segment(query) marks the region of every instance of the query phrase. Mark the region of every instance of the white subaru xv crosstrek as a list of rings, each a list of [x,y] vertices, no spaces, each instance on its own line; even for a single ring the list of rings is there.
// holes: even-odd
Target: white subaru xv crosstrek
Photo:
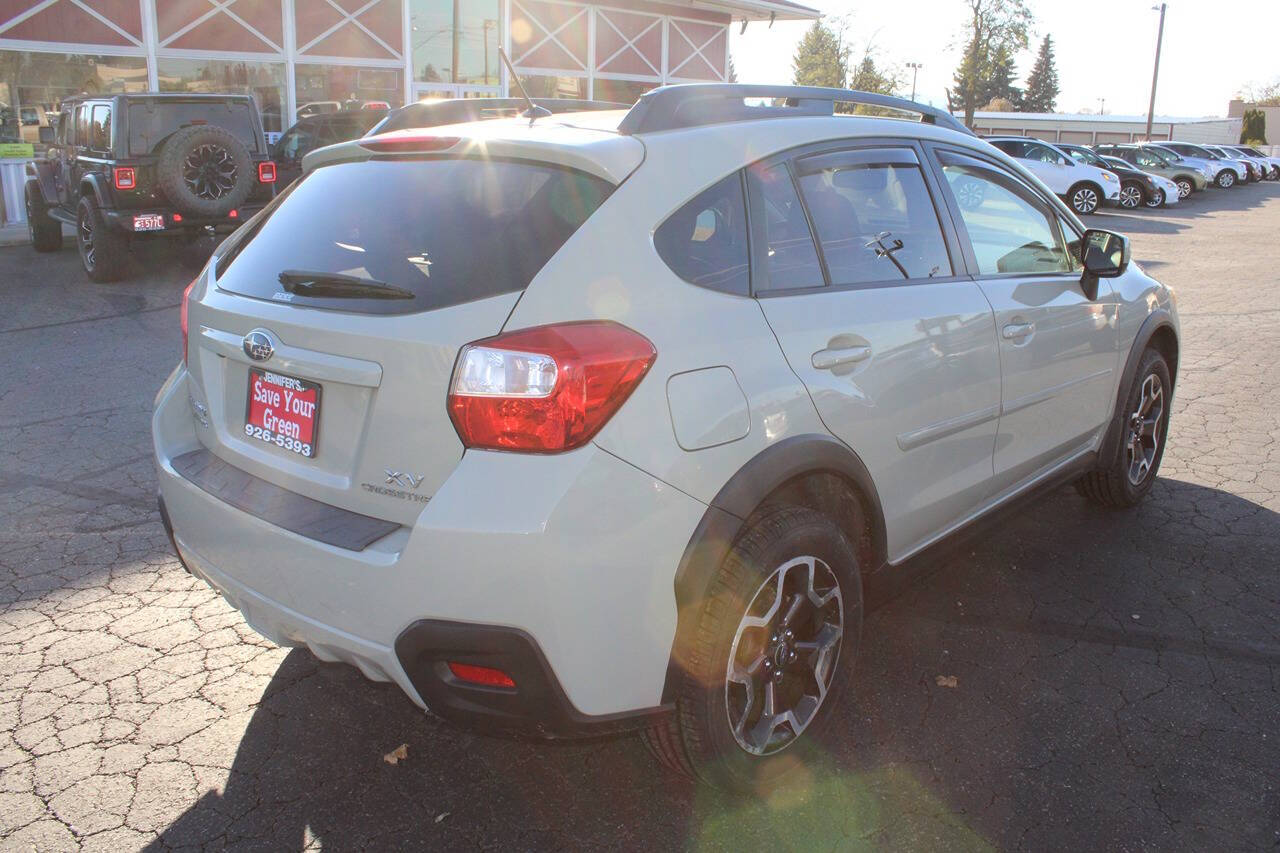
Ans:
[[[313,153],[306,176],[220,246],[183,298],[184,359],[158,393],[153,425],[163,518],[185,567],[218,589],[264,636],[397,683],[414,702],[457,723],[555,738],[639,729],[666,764],[734,789],[776,785],[808,752],[793,745],[824,736],[853,678],[866,582],[1026,492],[1070,481],[1096,503],[1130,507],[1150,491],[1164,448],[1180,345],[1173,293],[1131,263],[1126,237],[1083,228],[1069,208],[1019,164],[928,107],[857,92],[786,87],[687,85],[651,91],[632,110],[511,119],[371,136]],[[837,100],[916,111],[915,119],[832,114]]]

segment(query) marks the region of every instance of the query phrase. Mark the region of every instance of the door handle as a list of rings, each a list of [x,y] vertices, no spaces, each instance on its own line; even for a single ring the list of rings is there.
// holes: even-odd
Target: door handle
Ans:
[[[1033,321],[1023,323],[1013,323],[1007,324],[1002,327],[1002,337],[1007,340],[1019,339],[1034,333],[1036,327]]]
[[[812,354],[811,362],[814,368],[821,370],[829,370],[842,365],[852,364],[866,360],[871,354],[871,348],[867,346],[855,346],[851,347],[824,349]]]

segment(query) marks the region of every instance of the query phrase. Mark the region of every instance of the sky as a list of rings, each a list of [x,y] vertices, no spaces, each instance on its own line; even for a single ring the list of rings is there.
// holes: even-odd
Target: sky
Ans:
[[[1058,112],[1100,111],[1118,115],[1146,115],[1160,13],[1146,0],[1026,0],[1035,17],[1030,48],[1018,57],[1019,86],[1031,68],[1042,36],[1052,34],[1060,87]],[[1246,84],[1280,81],[1280,0],[1172,0],[1167,8],[1155,112],[1167,116],[1226,116],[1228,101]],[[860,59],[867,40],[873,40],[878,62],[903,67],[910,94],[910,62],[918,62],[917,99],[943,107],[962,46],[966,4],[958,0],[796,0],[823,12],[826,23],[847,14],[855,59]],[[810,22],[752,22],[741,36],[738,23],[731,28],[731,52],[740,82],[747,83],[790,83],[794,50]]]

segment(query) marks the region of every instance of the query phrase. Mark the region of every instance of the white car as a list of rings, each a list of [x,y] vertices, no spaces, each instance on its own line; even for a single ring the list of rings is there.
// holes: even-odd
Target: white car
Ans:
[[[1152,208],[1177,204],[1181,198],[1181,189],[1175,182],[1155,173],[1140,170],[1146,177],[1154,183],[1159,192],[1157,196],[1144,200],[1145,205]],[[1102,162],[1107,168],[1117,171],[1118,175],[1123,170],[1136,168],[1120,158],[1110,157],[1101,157]]]
[[[985,140],[1010,156],[1018,159],[1051,190],[1066,201],[1077,214],[1085,215],[1093,213],[1100,207],[1107,204],[1118,206],[1120,202],[1121,182],[1113,172],[1080,162],[1051,144],[1038,140],[1021,137],[989,137]]]
[[[1208,148],[1214,153],[1220,153],[1225,158],[1232,158],[1245,163],[1250,169],[1252,179],[1258,181],[1270,179],[1271,175],[1271,165],[1265,157],[1252,155],[1241,150],[1239,146],[1215,145]]]
[[[1058,143],[1055,148],[1065,153],[1078,162],[1116,174],[1121,180],[1119,206],[1124,209],[1134,209],[1141,205],[1154,208],[1177,203],[1179,199],[1179,189],[1176,184],[1160,176],[1139,170],[1122,160],[1113,158],[1109,161],[1085,146],[1062,143]]]
[[[1178,365],[1179,329],[1173,293],[1132,264],[1126,237],[1083,227],[1071,210],[1020,164],[966,132],[945,112],[898,99],[830,89],[712,84],[660,87],[623,111],[514,118],[374,135],[312,152],[305,176],[221,245],[182,298],[183,358],[158,393],[152,426],[163,519],[184,566],[221,592],[263,635],[399,685],[416,704],[463,724],[556,738],[640,729],[668,765],[732,789],[769,788],[803,769],[843,712],[838,703],[855,678],[865,578],[894,568],[1021,496],[1073,480],[1086,498],[1109,508],[1134,506],[1151,490],[1164,449]],[[923,121],[833,114],[836,100],[916,112]]]
[[[1266,177],[1270,180],[1280,180],[1280,157],[1268,156],[1252,146],[1242,146],[1227,146],[1228,150],[1232,150],[1248,156],[1256,158],[1265,164],[1265,169]]]
[[[1211,167],[1214,171],[1214,181],[1217,186],[1224,189],[1248,182],[1248,170],[1243,161],[1224,158],[1197,144],[1175,141],[1167,142],[1161,141],[1159,147],[1170,150],[1185,158],[1197,158]]]

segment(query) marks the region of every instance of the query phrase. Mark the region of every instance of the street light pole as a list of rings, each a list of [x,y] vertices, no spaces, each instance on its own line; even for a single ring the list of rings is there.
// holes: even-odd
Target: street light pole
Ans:
[[[1153,118],[1162,43],[1163,29],[1167,4],[1162,2],[1159,7],[1160,16],[1157,45],[1154,64],[1153,75],[1145,135],[1146,141],[1151,140]],[[1158,7],[1152,6],[1153,11]]]
[[[905,65],[913,70],[913,78],[911,100],[914,102],[916,98],[916,82],[918,70],[922,67],[922,64],[910,62]]]

